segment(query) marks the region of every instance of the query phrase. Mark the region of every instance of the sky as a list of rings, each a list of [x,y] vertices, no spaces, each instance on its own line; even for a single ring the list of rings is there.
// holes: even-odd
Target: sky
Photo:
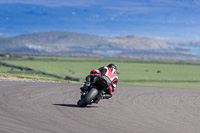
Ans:
[[[26,17],[30,19],[31,14],[21,15],[25,18],[21,18],[15,19],[17,23],[7,21],[14,16],[10,16],[0,17],[0,21],[2,21],[0,28],[0,36],[7,35],[13,35],[29,33],[34,32],[38,32],[55,30],[60,31],[66,31],[84,33],[91,34],[108,37],[119,36],[133,35],[158,39],[171,40],[200,40],[200,0],[30,0],[0,0],[0,5],[5,4],[14,4],[18,3],[32,5],[40,5],[44,8],[37,8],[37,10],[44,9],[46,14],[54,14],[60,17],[55,17],[51,15],[45,18],[48,22],[44,22],[50,27],[43,29],[38,25],[42,23],[39,20],[34,23],[27,22],[22,23],[22,21],[27,21]],[[33,27],[28,30],[24,29],[20,31],[19,21],[25,27]],[[15,9],[8,8],[10,9],[6,9],[5,14],[10,11],[15,12]],[[37,21],[33,16],[31,21]],[[15,16],[20,16],[21,11]],[[71,16],[66,15],[69,11]],[[63,24],[68,24],[69,27],[67,27]],[[14,27],[13,30],[9,29],[10,27]],[[30,11],[33,12],[33,7]],[[62,11],[59,14],[58,10]],[[70,17],[71,19],[67,18]],[[61,24],[63,27],[62,29]],[[1,8],[0,11],[1,14]]]

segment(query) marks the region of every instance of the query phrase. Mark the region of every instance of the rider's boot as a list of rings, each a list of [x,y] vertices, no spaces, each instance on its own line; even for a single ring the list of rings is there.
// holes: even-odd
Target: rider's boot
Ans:
[[[108,99],[112,97],[112,95],[107,93],[108,94],[103,94],[102,99]]]
[[[85,84],[82,88],[81,86],[80,89],[82,92],[88,91],[87,90],[89,86],[85,86]]]
[[[96,98],[92,101],[92,103],[96,103],[97,104],[100,100],[101,99],[108,99],[112,97],[112,95],[110,94],[103,94],[103,95]]]
[[[84,85],[82,85],[84,86],[79,89],[83,92],[87,91],[88,87],[89,89],[90,83],[91,82],[86,81]]]
[[[87,91],[88,87],[89,89],[90,83],[90,78],[86,78],[86,81],[84,85],[82,85],[84,86],[79,89],[84,92]]]

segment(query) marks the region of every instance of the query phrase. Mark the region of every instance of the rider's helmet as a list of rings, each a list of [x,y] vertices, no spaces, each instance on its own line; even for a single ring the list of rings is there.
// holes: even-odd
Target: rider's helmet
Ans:
[[[117,70],[117,68],[115,64],[110,64],[106,67],[110,67],[112,72],[115,73]]]

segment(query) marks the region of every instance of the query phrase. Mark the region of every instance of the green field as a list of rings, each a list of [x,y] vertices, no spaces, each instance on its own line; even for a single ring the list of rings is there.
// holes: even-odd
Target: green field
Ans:
[[[160,87],[181,88],[189,88],[196,89],[200,88],[200,62],[194,61],[170,61],[148,60],[129,59],[117,58],[103,58],[95,57],[97,58],[83,57],[66,57],[44,56],[21,56],[15,57],[10,58],[0,57],[0,61],[9,64],[20,66],[28,67],[61,77],[63,79],[68,76],[75,78],[79,78],[83,81],[92,69],[100,68],[99,67],[108,65],[110,63],[114,63],[117,65],[119,74],[119,84],[122,85],[150,86]],[[21,71],[18,69],[1,66],[0,69],[0,73],[8,73],[20,75],[32,75],[40,77],[46,77],[53,78],[53,77],[46,75],[36,73],[32,72]]]

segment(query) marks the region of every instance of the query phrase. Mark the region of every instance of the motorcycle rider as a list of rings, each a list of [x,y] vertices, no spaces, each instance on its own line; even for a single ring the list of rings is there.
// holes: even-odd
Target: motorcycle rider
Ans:
[[[90,81],[92,80],[92,77],[97,76],[105,76],[109,78],[111,82],[111,86],[108,87],[102,97],[104,99],[108,99],[112,97],[113,93],[115,90],[117,85],[118,79],[117,72],[117,68],[115,64],[110,64],[106,67],[102,67],[98,69],[93,70],[89,73],[91,74],[86,77],[86,81],[83,87],[80,88],[82,92],[86,91],[90,85]],[[97,99],[93,101],[96,103],[99,103],[97,102],[101,99]]]

